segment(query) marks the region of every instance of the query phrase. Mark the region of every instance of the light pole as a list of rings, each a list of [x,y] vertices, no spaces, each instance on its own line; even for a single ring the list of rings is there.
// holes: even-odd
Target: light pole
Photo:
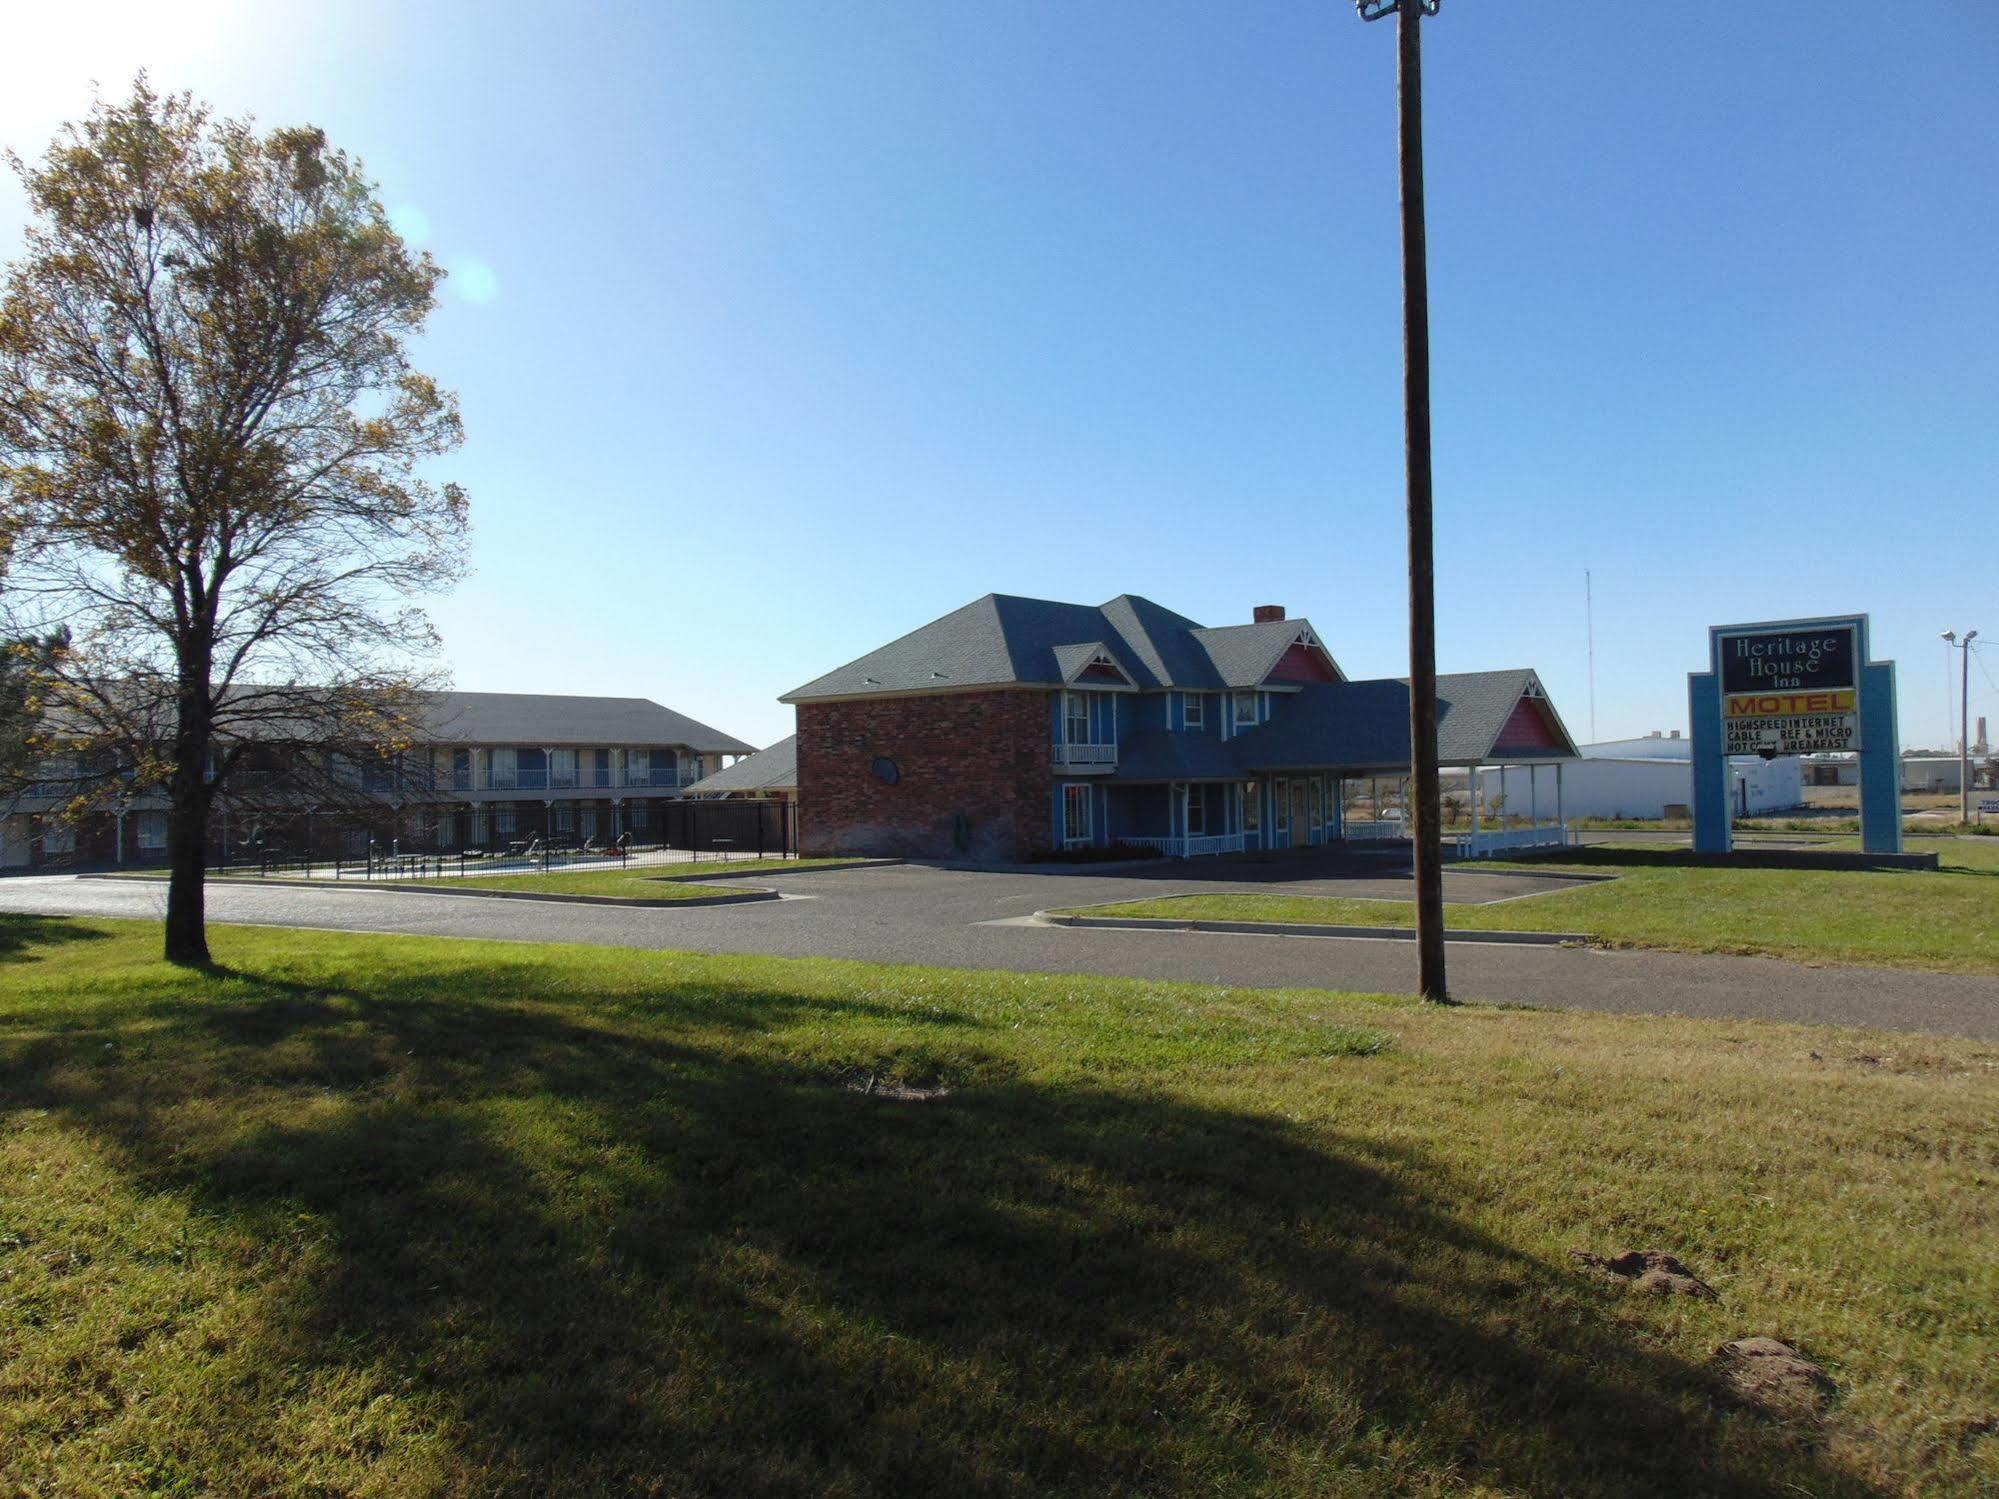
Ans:
[[[1960,733],[1960,763],[1961,827],[1968,828],[1970,824],[1970,744],[1968,724],[1968,670],[1970,649],[1979,632],[1975,629],[1967,632],[1960,638],[1954,631],[1943,632],[1941,638],[1950,646],[1960,651],[1962,657],[1961,668],[1961,693],[1959,723]]]
[[[1443,918],[1436,682],[1428,309],[1421,97],[1420,21],[1438,12],[1442,0],[1355,0],[1363,22],[1398,16],[1398,103],[1404,329],[1410,663],[1411,817],[1415,872],[1420,995],[1427,1000],[1447,1001]]]

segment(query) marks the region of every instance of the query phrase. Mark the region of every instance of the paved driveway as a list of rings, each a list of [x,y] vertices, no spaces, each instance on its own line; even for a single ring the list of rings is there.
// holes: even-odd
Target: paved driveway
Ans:
[[[1241,868],[1211,869],[1198,880],[1159,870],[1130,873],[982,873],[909,865],[775,876],[770,882],[793,898],[773,903],[689,909],[564,905],[384,891],[211,884],[209,912],[215,921],[490,939],[568,942],[710,952],[834,957],[1024,971],[1090,973],[1268,987],[1299,986],[1406,993],[1414,986],[1415,952],[1408,942],[1054,928],[1032,923],[1035,910],[1204,889],[1241,890]],[[1453,991],[1463,998],[1582,1009],[1823,1022],[1999,1039],[1999,978],[1800,966],[1767,960],[1654,953],[1451,944]],[[163,884],[18,876],[0,881],[0,910],[157,919],[164,909]],[[1407,875],[1392,865],[1348,867],[1303,859],[1295,866],[1263,866],[1274,889],[1351,894],[1405,893]],[[1478,900],[1531,896],[1567,882],[1535,876],[1466,872],[1447,876],[1452,898]]]

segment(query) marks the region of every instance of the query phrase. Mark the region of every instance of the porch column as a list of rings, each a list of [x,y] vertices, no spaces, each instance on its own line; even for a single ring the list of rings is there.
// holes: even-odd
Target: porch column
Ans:
[[[1480,794],[1482,782],[1481,769],[1476,763],[1470,767],[1471,790],[1470,804],[1470,831],[1475,838],[1480,828]]]
[[[1539,828],[1538,809],[1538,763],[1530,764],[1530,821],[1533,828]]]
[[[1563,800],[1563,762],[1556,761],[1556,808],[1558,828],[1561,832],[1562,843],[1566,844],[1566,827]]]

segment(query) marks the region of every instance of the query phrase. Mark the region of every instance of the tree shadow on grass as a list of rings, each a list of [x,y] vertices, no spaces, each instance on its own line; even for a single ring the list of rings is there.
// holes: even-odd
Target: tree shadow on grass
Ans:
[[[43,950],[71,943],[104,939],[106,933],[66,917],[0,913],[0,963],[26,963],[43,961]]]
[[[258,1401],[236,1390],[211,1424],[151,1431],[157,1457],[225,1493],[287,1486],[271,1443],[288,1391],[353,1387],[356,1412],[389,1388],[420,1413],[445,1453],[433,1486],[463,1492],[798,1494],[1382,1493],[1474,1487],[1563,1495],[1869,1492],[1797,1434],[1730,1411],[1703,1370],[1638,1344],[1600,1288],[1520,1254],[1465,1222],[1459,1184],[1424,1154],[1154,1091],[1023,1082],[1002,1053],[953,1037],[938,1066],[949,1093],[918,1103],[853,1089],[868,1055],[791,1057],[756,1033],[786,1020],[841,1021],[838,1000],[765,993],[755,1018],[663,986],[645,1019],[576,1002],[478,1004],[425,996],[416,982],[392,994],[273,985],[267,1001],[199,1007],[78,1073],[76,1038],[34,1040],[0,1055],[0,1089],[87,1128],[117,1166],[148,1188],[176,1190],[249,1239],[269,1305],[244,1329],[271,1388]],[[523,969],[499,964],[454,975],[457,992],[522,996]],[[309,1222],[326,1253],[315,1274],[289,1273],[285,1233]],[[391,1448],[348,1471],[405,1493]]]

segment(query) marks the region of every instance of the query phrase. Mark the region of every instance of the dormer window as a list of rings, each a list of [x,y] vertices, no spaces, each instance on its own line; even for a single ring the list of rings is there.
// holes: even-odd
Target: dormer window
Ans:
[[[1257,711],[1257,692],[1253,691],[1238,691],[1232,694],[1232,705],[1233,725],[1237,727],[1252,727],[1258,722]]]
[[[1184,694],[1184,727],[1188,729],[1203,729],[1205,725],[1205,695],[1198,693]]]

